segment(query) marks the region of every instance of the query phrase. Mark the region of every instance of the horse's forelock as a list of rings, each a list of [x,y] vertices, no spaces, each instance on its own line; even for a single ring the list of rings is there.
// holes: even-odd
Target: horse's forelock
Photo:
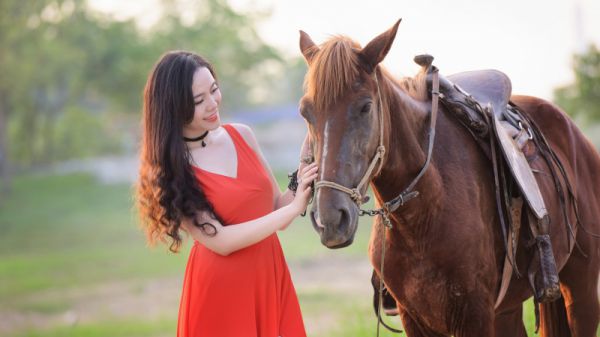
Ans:
[[[311,97],[316,108],[320,111],[331,105],[348,91],[359,76],[359,63],[358,56],[356,52],[360,47],[358,43],[344,36],[335,36],[322,44],[319,51],[311,62],[310,66],[305,79],[305,87],[307,94]]]

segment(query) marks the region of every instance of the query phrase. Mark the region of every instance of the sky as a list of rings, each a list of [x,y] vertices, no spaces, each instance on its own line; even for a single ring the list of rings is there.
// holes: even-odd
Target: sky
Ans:
[[[290,57],[300,56],[298,44],[300,29],[308,33],[316,43],[321,43],[330,36],[339,34],[349,36],[364,46],[373,38],[393,25],[398,19],[402,19],[394,44],[383,64],[393,74],[399,76],[413,76],[419,70],[412,60],[415,55],[426,53],[435,56],[434,62],[442,74],[448,75],[462,71],[493,68],[505,72],[512,80],[514,93],[532,95],[551,100],[553,88],[572,82],[572,54],[583,50],[590,42],[600,46],[600,0],[594,0],[391,0],[280,0],[227,0],[239,12],[259,10],[271,11],[271,15],[259,23],[258,32],[263,39]],[[137,17],[141,26],[151,24],[159,14],[158,0],[121,1],[117,0],[88,0],[95,9],[113,14],[119,18]]]

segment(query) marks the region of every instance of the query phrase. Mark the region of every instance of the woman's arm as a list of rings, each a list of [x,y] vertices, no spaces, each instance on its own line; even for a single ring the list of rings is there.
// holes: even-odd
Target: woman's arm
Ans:
[[[279,209],[260,218],[239,224],[224,226],[216,220],[205,215],[198,218],[200,223],[207,222],[215,226],[217,234],[211,237],[207,235],[199,228],[192,225],[189,219],[182,224],[185,230],[196,240],[206,247],[219,255],[226,256],[240,249],[247,247],[260,241],[275,232],[281,227],[288,224],[293,220],[298,213],[291,207],[285,207]]]
[[[243,124],[236,123],[232,124],[244,138],[246,142],[250,145],[257,154],[266,170],[269,174],[272,186],[274,198],[274,209],[278,209],[291,203],[294,198],[293,192],[286,188],[284,192],[281,191],[274,175],[259,146],[255,136],[250,127]],[[310,152],[310,145],[308,133],[306,134],[301,150],[301,158],[306,157]],[[301,160],[298,170],[298,174],[308,165]]]
[[[183,229],[188,232],[191,236],[209,249],[220,255],[226,256],[240,249],[247,247],[260,241],[280,229],[287,227],[293,220],[297,216],[305,210],[311,193],[310,183],[317,177],[317,165],[312,165],[305,168],[302,173],[302,182],[298,187],[296,195],[291,203],[257,219],[233,225],[224,226],[216,220],[205,214],[198,214],[198,221],[201,223],[207,222],[216,227],[217,234],[213,236],[207,235],[199,228],[192,224],[191,219],[187,219],[182,222]]]

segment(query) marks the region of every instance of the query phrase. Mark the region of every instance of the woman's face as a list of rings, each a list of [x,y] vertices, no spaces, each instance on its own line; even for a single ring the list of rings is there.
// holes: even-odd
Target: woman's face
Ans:
[[[200,67],[195,72],[193,77],[192,90],[194,98],[195,110],[193,120],[188,124],[184,126],[184,133],[190,136],[197,136],[208,130],[213,130],[219,127],[221,123],[218,109],[221,101],[221,93],[217,83],[207,67]]]

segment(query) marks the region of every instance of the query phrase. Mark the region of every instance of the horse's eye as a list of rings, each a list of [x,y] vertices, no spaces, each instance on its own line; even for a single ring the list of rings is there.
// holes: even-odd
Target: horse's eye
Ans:
[[[365,103],[362,107],[361,110],[360,110],[362,114],[366,114],[370,112],[371,110],[371,102],[369,102]]]
[[[300,108],[299,111],[300,115],[305,118],[306,118],[307,112],[306,114],[306,109]]]
[[[300,111],[300,115],[306,119],[309,119],[311,114],[310,113],[309,109],[305,107],[302,107],[298,110]]]
[[[312,123],[314,120],[312,105],[310,104],[301,104],[299,110],[300,114],[308,123]]]

